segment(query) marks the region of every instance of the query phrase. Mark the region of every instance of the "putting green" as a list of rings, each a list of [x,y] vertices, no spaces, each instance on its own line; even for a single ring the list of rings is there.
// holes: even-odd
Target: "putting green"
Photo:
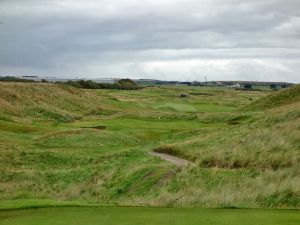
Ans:
[[[153,225],[211,225],[215,224],[222,225],[296,225],[300,224],[300,212],[296,210],[262,210],[240,209],[208,209],[186,208],[156,208],[134,207],[57,207],[55,208],[43,208],[19,210],[7,211],[0,211],[0,225],[63,225],[68,224],[77,225],[81,224],[92,225]]]

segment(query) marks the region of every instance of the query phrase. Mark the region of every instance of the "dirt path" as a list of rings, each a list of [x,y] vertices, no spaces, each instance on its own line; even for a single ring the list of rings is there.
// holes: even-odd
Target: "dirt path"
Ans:
[[[195,164],[187,160],[177,157],[167,154],[164,153],[150,152],[150,154],[156,157],[158,157],[162,159],[170,162],[174,164],[179,167],[184,167],[190,165],[191,165]]]

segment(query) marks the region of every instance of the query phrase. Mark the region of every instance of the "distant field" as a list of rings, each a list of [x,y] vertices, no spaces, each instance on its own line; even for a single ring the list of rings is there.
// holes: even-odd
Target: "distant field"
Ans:
[[[268,225],[298,225],[300,222],[300,216],[298,211],[280,210],[250,210],[245,209],[241,210],[223,209],[208,209],[186,208],[142,208],[132,207],[128,208],[124,207],[99,207],[95,208],[89,207],[82,208],[78,207],[71,207],[67,208],[50,208],[32,209],[12,211],[0,211],[0,225],[15,225],[19,224],[26,225],[58,225],[69,224],[76,225],[87,224],[92,225],[96,224],[109,225],[138,225],[142,224],[149,225],[155,225],[159,224],[170,225],[221,225],[255,225],[259,224]]]
[[[286,92],[252,91],[245,91],[220,88],[173,86],[150,87],[135,91],[113,90],[86,90],[60,85],[48,84],[0,83],[0,198],[1,208],[6,208],[19,202],[35,207],[34,203],[28,203],[26,199],[45,201],[50,199],[55,202],[76,202],[101,205],[112,205],[227,208],[300,208],[300,155],[300,107],[298,99],[298,89],[290,89]],[[190,166],[180,167],[149,154],[154,150],[185,159],[191,162]],[[178,97],[183,93],[188,94],[185,98]],[[30,211],[10,212],[23,214]],[[124,209],[110,209],[114,212]],[[180,212],[173,208],[176,215]],[[93,209],[75,209],[84,211]],[[187,217],[182,213],[182,220]],[[5,213],[1,212],[3,220]],[[186,210],[188,216],[190,211]]]

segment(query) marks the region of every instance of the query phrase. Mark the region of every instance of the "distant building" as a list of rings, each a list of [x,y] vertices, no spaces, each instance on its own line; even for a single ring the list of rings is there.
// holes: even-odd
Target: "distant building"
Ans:
[[[236,88],[237,89],[241,88],[241,86],[238,82],[237,84],[234,84],[229,87],[233,88]]]
[[[191,86],[204,86],[204,84],[202,82],[194,81],[191,83]]]
[[[217,80],[216,85],[222,87],[220,86],[224,86],[225,85],[221,82],[218,81]]]

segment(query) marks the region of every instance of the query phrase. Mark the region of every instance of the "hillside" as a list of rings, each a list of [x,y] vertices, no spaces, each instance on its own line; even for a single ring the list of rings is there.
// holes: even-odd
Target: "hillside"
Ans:
[[[272,94],[265,97],[259,99],[251,104],[246,108],[251,109],[266,109],[278,107],[288,104],[300,101],[300,85],[298,84],[299,85],[292,86],[286,89],[275,92]]]
[[[298,166],[300,163],[299,151],[300,135],[299,129],[300,125],[300,84],[285,90],[267,95],[241,108],[244,109],[253,108],[263,110],[255,113],[248,113],[241,111],[234,116],[222,117],[212,114],[211,120],[216,122],[226,122],[231,125],[235,125],[234,129],[231,127],[223,127],[212,132],[202,133],[198,135],[188,135],[184,141],[180,140],[179,142],[160,147],[155,151],[169,153],[174,155],[178,155],[184,158],[196,161],[201,165],[205,167],[238,168],[252,168],[275,169],[293,166]],[[266,111],[261,109],[269,109]]]
[[[105,96],[102,98],[98,96],[96,92],[92,92],[88,90],[76,88],[65,85],[60,85],[49,83],[16,83],[0,82],[0,116],[7,118],[5,119],[20,118],[50,119],[59,120],[63,122],[71,121],[85,116],[94,114],[98,115],[110,113],[112,109],[110,105],[105,103]]]
[[[300,102],[295,99],[288,104],[267,110],[254,111],[244,110],[247,105],[273,97],[282,98],[287,92],[278,92],[265,97],[270,92],[258,91],[243,91],[220,88],[162,86],[130,91],[122,90],[86,90],[54,84],[0,83],[0,100],[1,106],[0,129],[0,200],[9,204],[24,205],[38,202],[42,205],[50,201],[59,204],[64,202],[80,204],[91,203],[105,205],[197,206],[206,207],[237,207],[300,208],[299,181],[300,149]],[[187,166],[179,166],[150,154],[153,150],[170,154],[192,162]],[[180,97],[182,93],[187,93],[188,97]]]

